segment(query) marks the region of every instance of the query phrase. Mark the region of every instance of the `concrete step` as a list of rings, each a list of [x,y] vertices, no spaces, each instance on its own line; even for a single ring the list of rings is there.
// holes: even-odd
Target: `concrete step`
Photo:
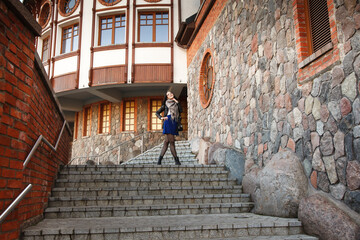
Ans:
[[[233,213],[240,213],[249,212],[253,205],[254,204],[249,202],[247,203],[217,203],[195,204],[179,204],[157,205],[153,205],[133,206],[129,205],[117,206],[97,206],[75,207],[50,207],[45,210],[44,214],[46,219],[63,218],[82,218],[105,217],[122,217],[145,216],[185,215],[208,214]]]
[[[194,172],[208,170],[210,171],[217,170],[219,171],[224,170],[224,166],[212,165],[186,166],[182,165],[178,166],[170,165],[159,165],[153,164],[155,165],[107,165],[109,166],[103,165],[88,166],[86,165],[69,165],[63,168],[61,172],[72,171],[86,172],[84,171],[95,172],[99,171],[103,172],[107,171],[111,172],[116,171],[122,172],[123,171],[128,171],[132,172],[137,171],[196,171]]]
[[[142,187],[140,188],[149,187],[178,187],[201,186],[227,186],[236,184],[236,180],[227,178],[214,178],[208,179],[206,178],[202,179],[196,178],[192,179],[187,177],[188,178],[175,178],[161,179],[149,178],[145,177],[144,179],[121,179],[117,176],[111,179],[60,179],[56,180],[56,187],[75,188],[83,188],[81,187],[90,188],[107,188],[130,187]]]
[[[228,172],[223,170],[221,171],[208,171],[200,171],[199,172],[193,171],[161,171],[157,172],[153,171],[137,171],[131,172],[127,171],[119,172],[82,172],[76,171],[62,172],[58,175],[58,179],[66,179],[71,180],[80,179],[78,180],[85,179],[93,180],[102,179],[127,179],[131,180],[140,179],[153,179],[151,180],[160,179],[207,179],[228,178]]]
[[[152,195],[164,195],[168,196],[179,195],[220,194],[238,194],[242,193],[242,187],[237,185],[232,186],[210,186],[172,187],[146,187],[142,188],[136,187],[114,188],[59,188],[57,187],[52,189],[52,196],[55,197],[85,196],[89,197],[94,196],[129,196]]]
[[[132,164],[136,164],[140,165],[147,164],[156,164],[158,160],[158,156],[156,157],[145,157],[147,156],[132,160],[130,160],[128,161],[123,163],[123,165]],[[186,166],[189,165],[200,165],[197,160],[193,157],[189,157],[187,158],[181,158],[179,159],[181,164]],[[165,157],[162,161],[162,165],[175,165],[175,161],[174,161],[173,157]]]
[[[208,239],[210,238],[202,239],[198,239],[201,240],[281,240],[318,240],[318,238],[302,234],[295,234],[297,235],[277,236],[261,236],[245,237],[227,238],[214,238]]]
[[[148,205],[171,204],[190,204],[219,203],[229,203],[250,202],[250,194],[210,194],[206,195],[187,195],[165,196],[137,196],[107,197],[109,196],[101,197],[49,197],[49,207],[69,207],[92,206],[110,206],[133,205]]]
[[[25,229],[23,236],[23,240],[37,240],[54,239],[58,240],[73,239],[147,239],[210,239],[245,238],[261,236],[279,236],[274,239],[289,239],[290,236],[295,236],[303,234],[301,222],[296,219],[262,216],[249,213],[237,213],[233,214],[210,214],[166,216],[122,217],[106,217],[100,218],[46,219],[40,222],[36,225]]]

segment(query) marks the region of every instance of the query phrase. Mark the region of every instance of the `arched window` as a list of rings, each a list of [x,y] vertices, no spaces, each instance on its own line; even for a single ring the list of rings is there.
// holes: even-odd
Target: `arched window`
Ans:
[[[66,17],[72,14],[77,8],[79,4],[80,0],[60,0],[59,3],[58,8],[60,15]]]
[[[46,1],[41,7],[39,15],[39,23],[43,29],[46,25],[47,25],[50,19],[51,11],[51,6],[49,1]]]
[[[214,65],[213,58],[210,51],[208,49],[205,54],[202,62],[200,72],[199,89],[200,101],[203,108],[207,108],[211,101],[215,80]]]
[[[100,3],[106,6],[112,6],[120,2],[122,0],[99,0]]]

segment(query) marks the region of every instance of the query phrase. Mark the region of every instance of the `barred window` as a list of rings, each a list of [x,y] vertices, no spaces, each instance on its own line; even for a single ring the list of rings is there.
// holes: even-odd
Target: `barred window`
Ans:
[[[104,104],[100,104],[100,110],[99,129],[99,133],[109,133],[110,131],[110,103],[102,103]]]
[[[129,100],[131,101],[125,101],[124,104],[123,125],[123,131],[134,131],[135,129],[135,101],[133,100]]]
[[[150,113],[150,130],[161,130],[162,128],[162,122],[155,114],[157,110],[161,107],[162,101],[160,100],[151,100]]]

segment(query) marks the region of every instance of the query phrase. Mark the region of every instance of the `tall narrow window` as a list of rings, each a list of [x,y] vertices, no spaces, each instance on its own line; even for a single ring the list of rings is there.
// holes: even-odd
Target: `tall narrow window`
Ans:
[[[169,16],[168,12],[154,12],[150,13],[140,13],[139,16],[139,26],[138,41],[141,42],[168,42],[169,40]]]
[[[49,58],[48,50],[49,48],[49,37],[48,37],[43,40],[42,51],[42,61],[47,61]]]
[[[100,104],[100,108],[99,125],[99,133],[109,133],[110,131],[110,103],[102,103],[104,104]]]
[[[103,46],[117,44],[124,44],[125,42],[125,33],[126,21],[125,14],[121,14],[123,15],[118,15],[106,17],[104,17],[100,19],[100,24],[99,45]]]
[[[124,123],[123,130],[126,131],[134,131],[135,129],[135,101],[133,100],[129,101],[125,101],[124,104]]]
[[[162,122],[155,114],[157,110],[161,107],[162,101],[160,100],[151,100],[150,113],[150,130],[161,130],[162,128]]]
[[[307,19],[308,19],[309,28],[308,35],[310,47],[310,54],[314,53],[326,45],[331,42],[331,36],[329,16],[327,4],[327,0],[308,0],[308,12],[307,10],[308,15]]]
[[[78,50],[79,30],[79,25],[77,24],[75,24],[71,26],[63,29],[62,40],[62,48],[61,53],[67,53],[69,52]]]
[[[91,109],[92,108],[88,107],[84,109],[83,126],[83,136],[90,136],[91,122]]]

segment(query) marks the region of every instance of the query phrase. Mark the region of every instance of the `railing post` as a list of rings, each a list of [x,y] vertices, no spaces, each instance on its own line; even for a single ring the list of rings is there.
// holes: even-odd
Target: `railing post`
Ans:
[[[142,138],[141,152],[142,154],[144,151],[144,135],[143,133],[141,140]]]
[[[121,145],[119,145],[118,154],[118,162],[119,166],[121,162],[121,155],[120,157],[121,149]]]

